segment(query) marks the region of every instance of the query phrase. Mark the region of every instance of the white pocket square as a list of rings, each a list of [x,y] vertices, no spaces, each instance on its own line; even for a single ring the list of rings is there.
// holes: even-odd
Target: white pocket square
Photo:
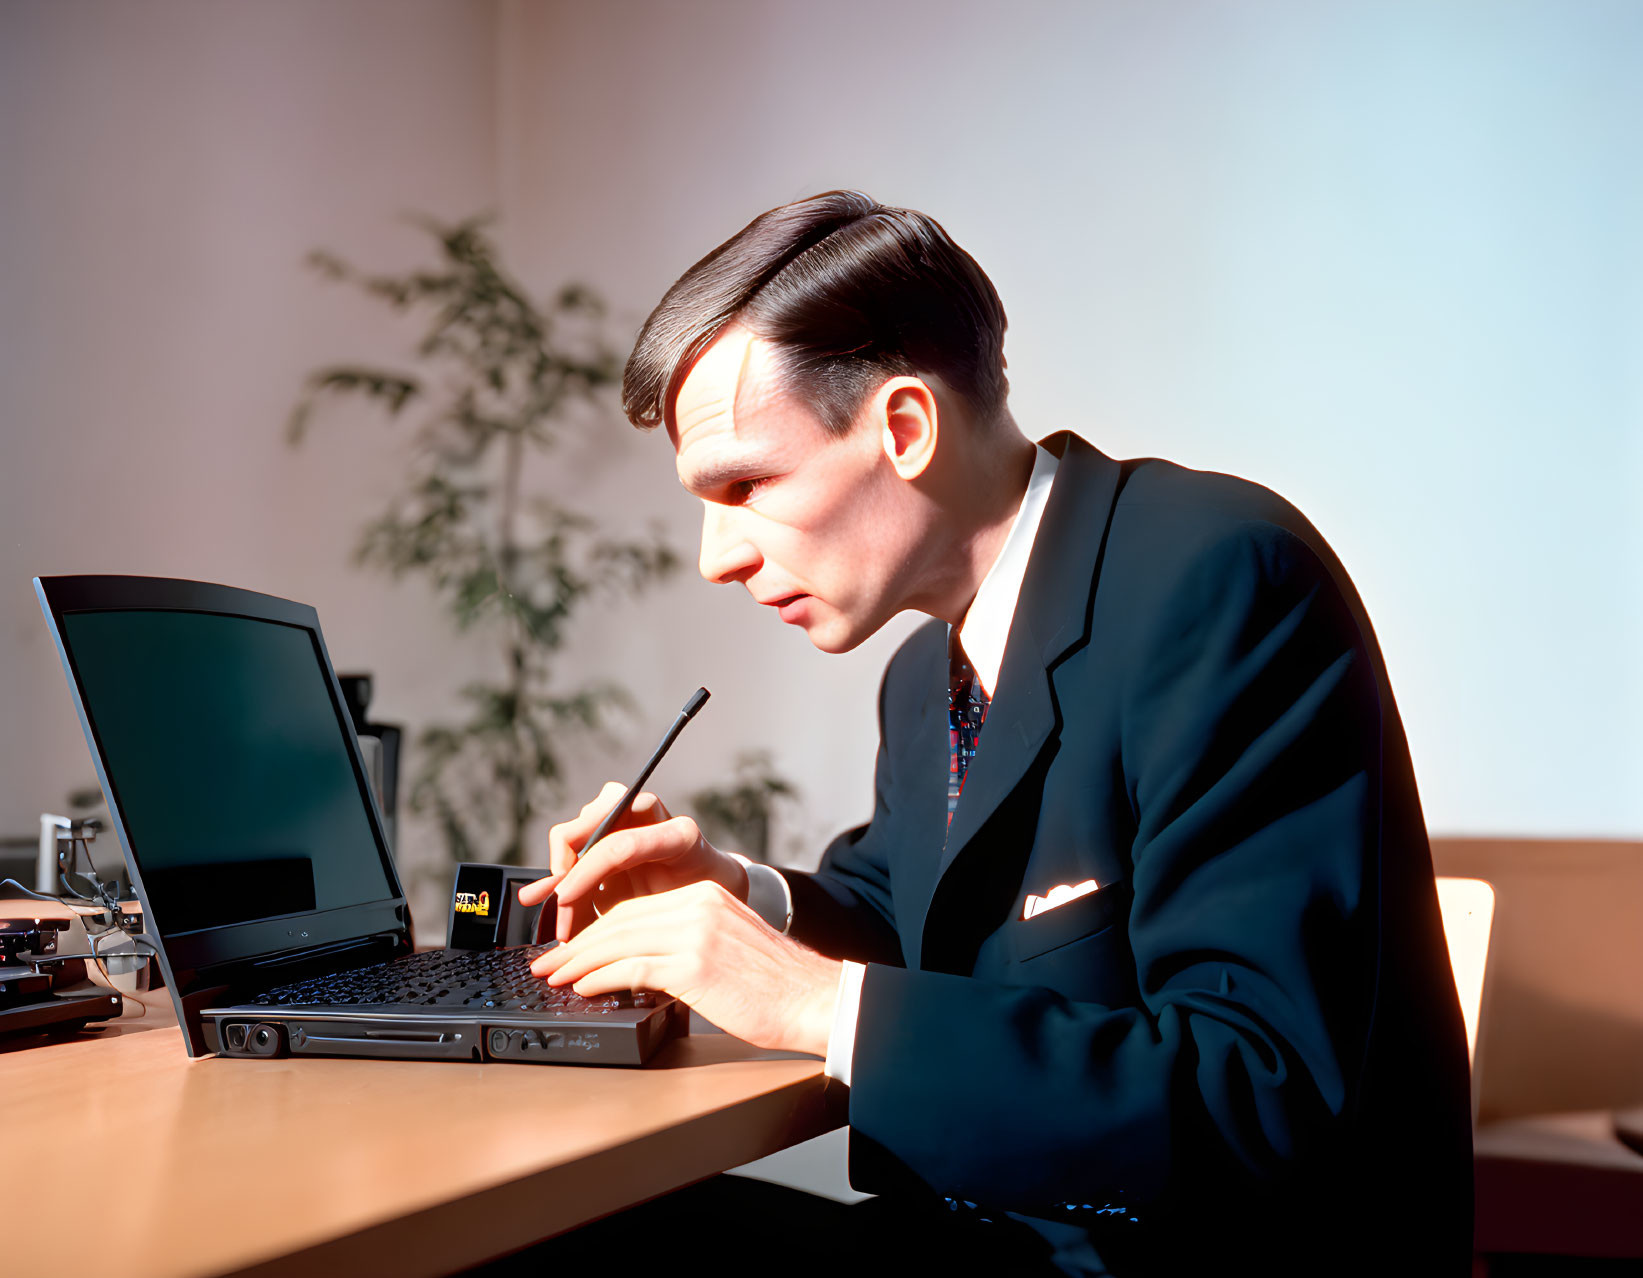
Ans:
[[[1055,886],[1044,896],[1029,894],[1025,900],[1023,919],[1031,919],[1041,913],[1098,890],[1100,885],[1096,880],[1090,879],[1077,884],[1066,884]]]

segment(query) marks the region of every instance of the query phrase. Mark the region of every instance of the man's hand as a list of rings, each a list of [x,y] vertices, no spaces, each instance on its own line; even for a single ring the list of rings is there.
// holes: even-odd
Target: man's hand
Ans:
[[[630,989],[662,990],[677,997],[726,1032],[761,1047],[826,1054],[842,965],[777,932],[719,883],[706,881],[622,902],[567,941],[537,958],[530,969],[556,986],[569,984],[584,997]]]
[[[610,782],[574,819],[553,826],[549,832],[551,875],[519,889],[520,904],[533,907],[557,890],[556,937],[565,942],[593,920],[592,894],[600,883],[626,875],[634,894],[664,893],[702,880],[718,883],[739,901],[747,900],[747,875],[740,862],[709,845],[692,819],[671,816],[656,794],[641,791],[622,820],[580,861],[576,858],[586,841],[627,790],[618,782]]]

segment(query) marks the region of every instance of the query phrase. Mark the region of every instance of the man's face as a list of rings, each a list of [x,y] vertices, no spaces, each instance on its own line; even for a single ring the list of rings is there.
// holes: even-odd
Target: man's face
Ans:
[[[903,608],[920,525],[918,512],[882,448],[882,432],[864,420],[846,437],[832,436],[803,404],[782,394],[768,343],[732,325],[703,353],[682,383],[675,402],[673,437],[679,481],[705,504],[699,570],[711,583],[741,582],[757,603],[775,606],[783,622],[802,626],[817,649],[837,653],[854,648]]]

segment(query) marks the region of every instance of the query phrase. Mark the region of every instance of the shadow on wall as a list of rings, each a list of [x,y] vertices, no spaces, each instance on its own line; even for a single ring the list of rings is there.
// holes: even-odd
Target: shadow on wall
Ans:
[[[1493,994],[1495,1012],[1509,1007],[1508,1018],[1496,1022],[1491,1038],[1492,1058],[1484,1058],[1482,1120],[1532,1113],[1623,1109],[1643,1104],[1643,1005],[1631,1019],[1565,1002],[1534,988],[1501,982]],[[1492,1092],[1490,1078],[1500,1061],[1501,1085]]]

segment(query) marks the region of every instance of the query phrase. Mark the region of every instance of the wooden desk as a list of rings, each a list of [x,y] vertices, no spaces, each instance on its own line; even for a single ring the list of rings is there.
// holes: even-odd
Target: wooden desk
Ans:
[[[760,1050],[719,1033],[676,1040],[645,1069],[306,1058],[265,1061],[187,1058],[166,993],[144,994],[147,1015],[62,1041],[0,1041],[0,1146],[11,1152],[3,1233],[7,1273],[36,1274],[82,1270],[99,1253],[126,1278],[391,1272],[403,1278],[448,1274],[829,1131],[845,1121],[842,1087],[825,1094],[821,1060]]]

